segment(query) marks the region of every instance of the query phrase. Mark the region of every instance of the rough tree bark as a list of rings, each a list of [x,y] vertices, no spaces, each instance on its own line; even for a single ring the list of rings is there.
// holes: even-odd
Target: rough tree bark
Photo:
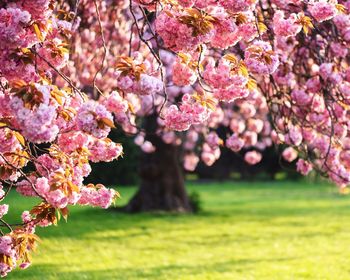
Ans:
[[[177,212],[190,212],[192,211],[189,199],[184,186],[184,176],[181,161],[181,152],[179,147],[171,145],[165,144],[160,137],[155,134],[157,127],[157,123],[156,116],[145,117],[144,127],[146,132],[146,140],[150,141],[156,148],[156,152],[148,154],[144,153],[141,158],[140,163],[139,173],[141,181],[140,186],[137,192],[124,209],[128,212],[164,211]]]

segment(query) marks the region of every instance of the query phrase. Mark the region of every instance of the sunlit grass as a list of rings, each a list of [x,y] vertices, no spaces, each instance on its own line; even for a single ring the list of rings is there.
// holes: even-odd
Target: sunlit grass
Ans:
[[[112,211],[79,207],[72,208],[68,223],[61,221],[59,226],[38,230],[43,241],[33,259],[33,265],[25,271],[16,270],[8,279],[168,279],[306,279],[350,279],[350,198],[338,195],[335,188],[325,184],[317,184],[284,182],[262,183],[250,183],[199,184],[189,186],[190,191],[199,191],[203,204],[203,211],[197,215],[147,214],[128,215]],[[17,195],[11,194],[10,201],[15,204],[11,217],[27,206],[26,199],[19,199]],[[120,204],[126,203],[135,188],[119,188],[123,198]]]

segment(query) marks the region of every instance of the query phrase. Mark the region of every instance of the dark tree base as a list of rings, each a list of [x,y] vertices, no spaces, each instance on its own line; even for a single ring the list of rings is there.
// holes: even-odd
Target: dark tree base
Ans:
[[[148,154],[143,154],[141,161],[139,172],[141,182],[139,190],[131,200],[124,210],[128,212],[145,212],[154,211],[183,212],[193,212],[184,185],[184,176],[181,161],[181,152],[179,147],[171,145],[165,144],[159,136],[155,133],[157,126],[156,116],[148,116],[145,121],[145,130],[147,131],[146,140],[150,141],[156,148],[156,152]]]
[[[188,203],[179,197],[175,197],[169,194],[169,195],[162,197],[159,196],[156,198],[149,195],[142,194],[141,192],[138,192],[131,200],[122,210],[129,213],[148,212],[156,212],[160,211],[180,213],[188,213],[192,212],[192,209]]]

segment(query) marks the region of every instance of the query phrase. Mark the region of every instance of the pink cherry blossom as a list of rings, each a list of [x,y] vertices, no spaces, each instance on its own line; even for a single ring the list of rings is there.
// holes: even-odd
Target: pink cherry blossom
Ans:
[[[251,152],[247,152],[244,157],[245,161],[250,165],[255,165],[259,163],[262,159],[262,157],[261,153],[260,153],[256,151],[249,151]]]

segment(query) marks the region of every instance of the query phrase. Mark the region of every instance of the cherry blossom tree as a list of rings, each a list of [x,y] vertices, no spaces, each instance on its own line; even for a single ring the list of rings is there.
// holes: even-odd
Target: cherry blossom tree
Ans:
[[[35,228],[58,223],[59,216],[68,217],[68,205],[88,205],[106,208],[118,197],[118,193],[99,184],[84,184],[84,179],[91,172],[90,162],[113,161],[122,155],[122,146],[108,138],[109,132],[116,127],[133,136],[144,153],[140,174],[142,179],[141,188],[126,208],[130,211],[163,209],[181,211],[191,211],[184,187],[181,164],[188,170],[194,170],[200,159],[210,166],[220,157],[220,146],[224,145],[235,152],[245,149],[244,159],[251,165],[257,164],[262,159],[261,151],[275,143],[285,148],[282,154],[286,161],[296,161],[297,170],[305,176],[314,169],[330,179],[342,189],[350,182],[350,139],[348,135],[350,95],[350,78],[348,45],[350,41],[350,1],[322,0],[318,1],[288,0],[233,0],[89,0],[66,1],[34,0],[4,0],[0,4],[0,195],[2,201],[13,187],[20,195],[38,197],[42,202],[22,213],[22,222],[12,225],[3,218],[10,208],[7,204],[0,204],[0,272],[3,277],[15,267],[26,268],[30,263],[30,253],[36,246]],[[215,131],[220,126],[226,126],[230,132],[222,140]]]

